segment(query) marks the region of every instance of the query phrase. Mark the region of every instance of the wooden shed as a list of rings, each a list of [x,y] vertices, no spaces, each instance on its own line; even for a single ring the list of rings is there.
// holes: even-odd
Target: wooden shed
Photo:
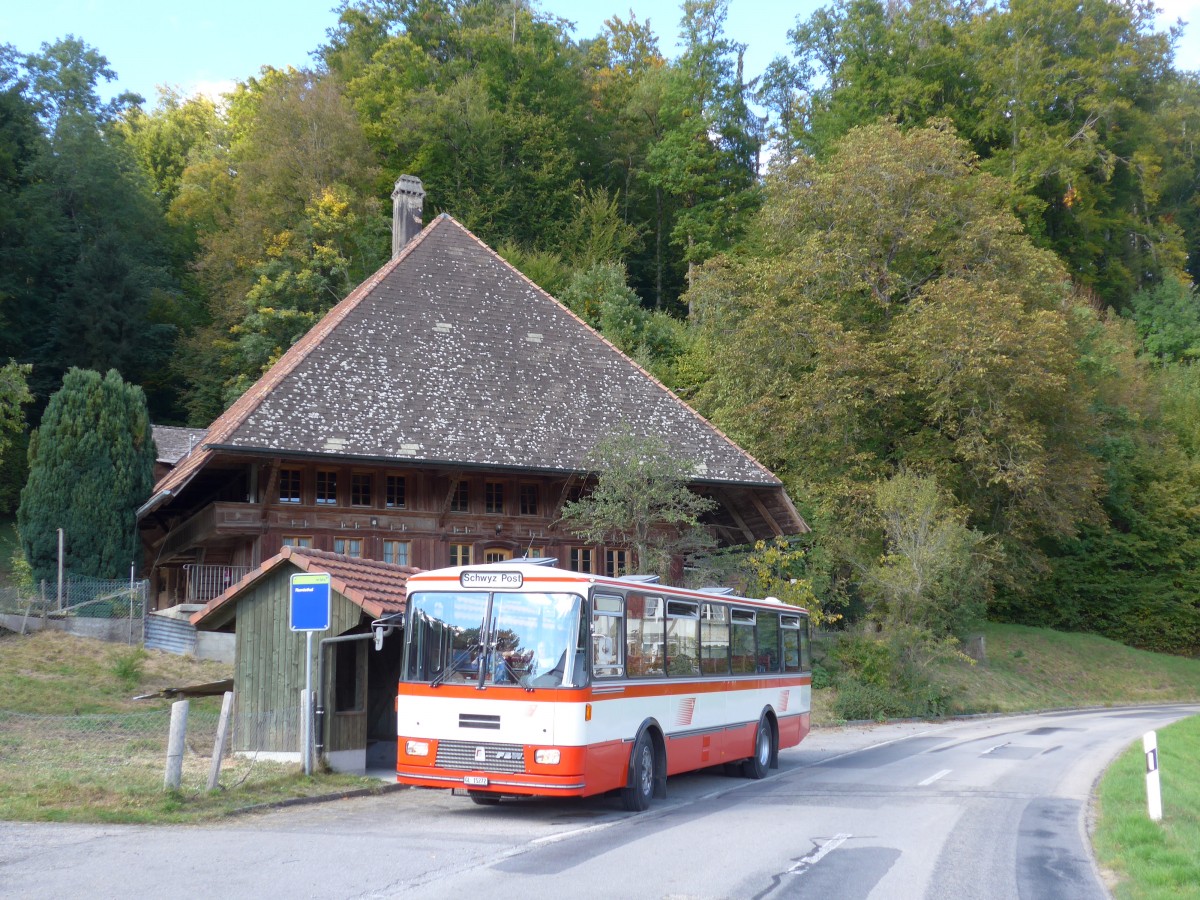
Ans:
[[[395,767],[395,698],[401,663],[402,633],[397,627],[376,651],[370,622],[404,611],[407,577],[419,569],[316,550],[286,547],[190,617],[199,630],[236,632],[234,752],[254,752],[273,759],[301,761],[301,692],[306,685],[306,634],[289,629],[290,576],[300,572],[329,574],[331,589],[331,628],[313,635],[311,661],[313,685],[325,714],[316,737],[325,759],[334,770],[360,773],[375,767]]]

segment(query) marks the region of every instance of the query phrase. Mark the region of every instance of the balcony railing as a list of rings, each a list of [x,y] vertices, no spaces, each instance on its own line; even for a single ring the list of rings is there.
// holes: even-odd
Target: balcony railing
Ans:
[[[186,602],[195,603],[205,603],[218,596],[241,579],[251,568],[246,566],[187,564],[183,567],[186,574]]]

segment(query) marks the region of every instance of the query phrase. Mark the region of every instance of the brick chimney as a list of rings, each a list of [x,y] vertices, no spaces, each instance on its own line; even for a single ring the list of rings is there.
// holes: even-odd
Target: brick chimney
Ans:
[[[402,175],[396,182],[391,196],[393,200],[392,256],[397,256],[406,244],[419,233],[423,226],[423,202],[425,194],[421,180],[417,176]]]

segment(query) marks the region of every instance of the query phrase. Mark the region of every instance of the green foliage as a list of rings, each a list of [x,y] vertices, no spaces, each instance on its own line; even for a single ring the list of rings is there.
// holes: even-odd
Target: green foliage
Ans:
[[[57,566],[57,529],[65,530],[66,568],[73,574],[116,579],[128,573],[130,562],[140,562],[141,546],[135,523],[135,511],[149,497],[156,454],[143,392],[139,387],[126,384],[114,369],[104,376],[94,371],[71,369],[64,378],[62,388],[52,397],[38,429],[33,433],[29,448],[29,479],[22,491],[17,520],[23,549],[35,580],[54,577]]]
[[[227,118],[206,147],[193,147],[168,215],[192,234],[200,249],[195,265],[197,290],[206,300],[206,324],[193,332],[175,363],[178,374],[190,382],[186,402],[191,420],[208,424],[314,321],[386,260],[389,243],[378,197],[378,167],[349,99],[338,81],[315,72],[264,68],[259,77],[239,86],[230,99]]]
[[[24,406],[34,400],[27,386],[27,379],[32,367],[11,362],[0,369],[0,512],[8,513],[14,509],[27,472],[25,461],[27,450],[28,434],[25,430]]]
[[[1049,253],[1035,249],[1007,208],[1001,185],[978,169],[967,146],[947,127],[903,130],[887,123],[855,129],[835,145],[827,162],[804,157],[775,171],[752,240],[737,254],[721,255],[702,267],[688,296],[709,372],[694,398],[703,411],[788,481],[806,485],[827,524],[822,539],[831,554],[830,582],[844,564],[883,551],[882,523],[874,514],[875,486],[902,470],[933,478],[963,512],[955,555],[964,556],[971,531],[995,536],[1009,563],[1000,576],[1040,564],[1045,537],[1072,533],[1079,520],[1096,520],[1099,466],[1087,447],[1096,422],[1077,362],[1078,347],[1064,272]]]
[[[222,125],[217,106],[211,99],[200,95],[185,97],[175,89],[160,87],[156,107],[148,114],[139,105],[128,110],[119,126],[119,131],[136,154],[139,161],[151,180],[155,194],[165,212],[179,194],[185,169],[211,150],[211,142],[221,133]]]
[[[933,478],[915,476],[903,471],[875,487],[875,505],[883,522],[884,552],[863,574],[863,588],[872,603],[869,616],[891,629],[910,625],[931,634],[964,637],[985,619],[987,603],[991,594],[991,561],[987,537],[966,525],[962,513],[952,509]]]
[[[255,268],[257,279],[246,295],[243,320],[231,327],[232,353],[227,357],[231,370],[226,382],[225,404],[231,404],[331,308],[354,288],[352,260],[364,252],[358,243],[366,234],[344,187],[327,188],[305,208],[304,217],[294,229],[283,231],[266,247],[266,260]]]
[[[687,559],[710,550],[716,543],[699,519],[717,504],[692,492],[687,486],[694,476],[695,463],[681,459],[660,437],[641,437],[624,427],[600,442],[590,456],[595,483],[584,497],[564,504],[560,519],[571,533],[591,543],[613,545],[632,550],[635,571],[669,576],[675,558]]]
[[[746,590],[750,595],[758,597],[773,596],[787,604],[807,608],[813,626],[829,625],[843,618],[840,613],[823,606],[813,591],[812,581],[807,577],[809,550],[800,544],[802,539],[793,539],[777,536],[773,541],[756,541],[752,552],[747,555],[743,565],[748,574]]]
[[[981,167],[1004,181],[1012,204],[1031,235],[1061,258],[1075,279],[1098,292],[1105,303],[1124,310],[1135,291],[1185,263],[1184,242],[1175,222],[1193,214],[1180,175],[1195,171],[1194,151],[1184,148],[1183,133],[1194,118],[1169,66],[1177,31],[1159,30],[1153,4],[1102,0],[1023,0],[1000,4],[923,0],[898,6],[875,0],[839,0],[816,12],[791,33],[796,57],[794,94],[806,100],[793,122],[789,143],[828,156],[848,130],[888,116],[905,128],[925,126],[932,117],[948,117],[981,157]],[[1175,174],[1163,177],[1166,159],[1174,161]]]
[[[71,36],[24,58],[17,79],[5,97],[17,115],[13,126],[0,131],[12,164],[4,213],[0,215],[0,250],[7,262],[0,272],[0,298],[7,327],[0,338],[0,352],[35,364],[29,383],[41,406],[69,367],[116,368],[133,381],[144,381],[158,410],[173,408],[175,390],[158,379],[175,341],[176,284],[169,270],[167,228],[145,177],[114,123],[130,97],[102,103],[97,96],[99,81],[116,77],[102,55]],[[28,134],[30,109],[40,113],[38,136]]]
[[[1200,357],[1200,300],[1194,286],[1173,275],[1169,275],[1160,283],[1143,289],[1134,294],[1131,303],[1132,315],[1145,352],[1163,361],[1177,361]]]
[[[111,672],[116,679],[123,683],[125,687],[131,689],[137,686],[142,676],[148,655],[144,649],[138,647],[116,656],[112,661]]]
[[[964,660],[955,642],[939,641],[921,629],[901,627],[883,636],[842,634],[830,655],[835,669],[833,684],[837,693],[833,709],[844,720],[883,719],[895,717],[926,717],[947,715],[953,700],[953,691],[936,677],[935,664],[947,660]]]

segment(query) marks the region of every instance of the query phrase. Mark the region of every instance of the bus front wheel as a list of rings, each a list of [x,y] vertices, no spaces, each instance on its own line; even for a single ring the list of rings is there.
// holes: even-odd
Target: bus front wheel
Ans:
[[[489,793],[478,791],[468,791],[468,795],[474,804],[485,806],[492,806],[500,803],[500,797]]]
[[[655,770],[653,745],[648,734],[643,733],[635,744],[631,758],[629,784],[621,790],[621,797],[624,808],[629,811],[638,812],[646,810],[649,806],[653,795]]]
[[[760,720],[756,731],[753,756],[743,762],[743,773],[745,777],[757,780],[765,777],[769,769],[773,744],[774,732],[769,719],[764,715]]]

